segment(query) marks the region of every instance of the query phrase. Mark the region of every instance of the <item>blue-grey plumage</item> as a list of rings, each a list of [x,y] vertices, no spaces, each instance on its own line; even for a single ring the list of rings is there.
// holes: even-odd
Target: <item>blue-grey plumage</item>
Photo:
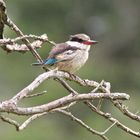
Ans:
[[[49,54],[48,58],[42,63],[33,63],[33,65],[39,65],[48,67],[50,69],[57,69],[62,71],[66,71],[72,73],[73,73],[83,66],[87,60],[89,55],[90,45],[95,44],[98,42],[96,41],[90,40],[89,36],[88,36],[84,34],[77,34],[72,36],[71,36],[70,40],[64,43],[58,44],[54,47],[52,49]]]

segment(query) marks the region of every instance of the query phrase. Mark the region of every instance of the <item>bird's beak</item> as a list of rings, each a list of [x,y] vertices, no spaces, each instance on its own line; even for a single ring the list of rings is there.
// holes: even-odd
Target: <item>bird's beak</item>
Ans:
[[[90,40],[90,43],[93,44],[97,44],[99,42],[95,40]]]
[[[98,42],[99,41],[91,40],[87,40],[89,41],[85,41],[84,44],[89,45],[97,44]]]

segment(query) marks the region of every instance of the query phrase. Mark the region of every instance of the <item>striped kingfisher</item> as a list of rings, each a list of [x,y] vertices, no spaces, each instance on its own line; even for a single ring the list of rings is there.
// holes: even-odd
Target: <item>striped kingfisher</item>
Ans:
[[[71,35],[69,40],[64,43],[56,44],[57,45],[53,47],[48,56],[47,59],[45,59],[41,64],[40,62],[34,63],[31,65],[38,66],[44,66],[48,68],[49,69],[56,69],[61,71],[65,71],[73,74],[75,72],[81,68],[84,65],[88,58],[89,54],[90,46],[97,43],[97,41],[93,40],[91,40],[89,36],[85,34],[78,34],[74,35]]]

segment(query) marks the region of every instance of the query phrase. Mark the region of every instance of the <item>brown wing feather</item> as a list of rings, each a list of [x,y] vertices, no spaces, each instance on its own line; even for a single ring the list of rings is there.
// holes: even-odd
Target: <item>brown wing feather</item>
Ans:
[[[55,58],[55,56],[67,50],[75,50],[79,49],[79,48],[72,46],[67,45],[69,44],[63,43],[59,43],[61,44],[57,44],[56,47],[53,47],[49,54],[48,58]]]

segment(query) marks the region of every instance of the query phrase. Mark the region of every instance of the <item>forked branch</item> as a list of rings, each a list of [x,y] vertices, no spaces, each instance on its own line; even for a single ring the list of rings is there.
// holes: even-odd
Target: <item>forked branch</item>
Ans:
[[[115,92],[111,93],[111,83],[103,81],[99,83],[95,81],[86,79],[82,79],[75,75],[70,74],[66,72],[52,70],[41,74],[36,77],[29,85],[16,94],[11,99],[4,101],[0,102],[0,119],[3,121],[15,126],[18,131],[22,130],[28,126],[31,122],[40,117],[52,113],[60,113],[70,118],[78,124],[93,134],[98,136],[105,140],[109,140],[106,135],[107,132],[111,130],[114,125],[121,129],[125,132],[137,137],[140,138],[140,132],[135,131],[120,122],[120,121],[113,117],[111,113],[107,112],[107,113],[102,110],[101,111],[103,98],[111,102],[113,106],[117,107],[122,114],[122,115],[126,115],[130,119],[140,122],[140,116],[129,111],[127,107],[123,103],[124,100],[129,100],[130,96],[125,93]],[[53,41],[49,40],[46,34],[40,36],[32,35],[24,35],[23,33],[16,25],[7,15],[6,10],[6,6],[3,0],[0,0],[0,45],[3,50],[7,52],[24,52],[30,51],[37,61],[42,62],[42,59],[36,50],[37,48],[41,48],[43,43],[49,43],[55,46],[55,44]],[[44,95],[46,91],[38,93],[33,94],[34,90],[45,81],[50,79],[53,79],[60,83],[69,93],[69,95],[57,99],[41,105],[28,107],[20,107],[18,103],[25,99],[32,98]],[[111,122],[111,125],[107,129],[102,132],[100,132],[94,129],[87,124],[84,123],[84,121],[76,117],[70,109],[80,102],[84,103],[85,107],[87,107],[91,110],[91,114],[96,113]],[[93,89],[87,93],[80,93],[68,84],[66,80],[73,82],[80,85],[84,87],[90,87]],[[8,38],[3,38],[3,33],[5,24],[13,31],[17,34],[17,37],[12,39]],[[17,115],[28,116],[28,119],[21,124],[15,120],[11,119],[10,114],[7,118],[7,113],[13,114]],[[93,102],[95,99],[100,101],[97,106],[93,105]],[[43,69],[46,71],[46,68]]]

